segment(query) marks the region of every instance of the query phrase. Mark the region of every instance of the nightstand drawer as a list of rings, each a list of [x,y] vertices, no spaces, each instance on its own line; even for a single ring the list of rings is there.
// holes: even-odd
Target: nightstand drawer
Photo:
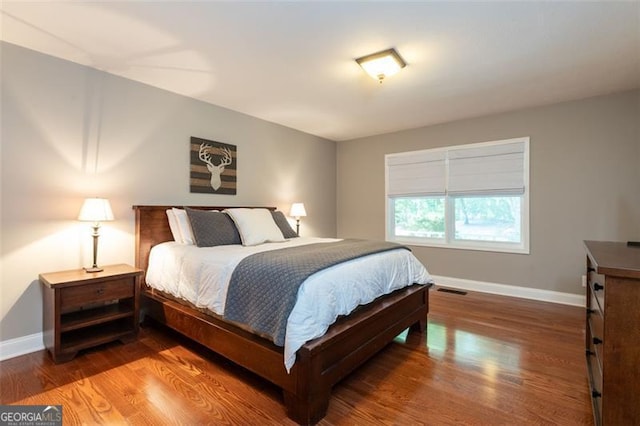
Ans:
[[[103,281],[93,284],[65,288],[61,289],[61,308],[78,307],[90,304],[117,299],[132,297],[134,296],[134,290],[135,280],[131,277],[122,279]]]

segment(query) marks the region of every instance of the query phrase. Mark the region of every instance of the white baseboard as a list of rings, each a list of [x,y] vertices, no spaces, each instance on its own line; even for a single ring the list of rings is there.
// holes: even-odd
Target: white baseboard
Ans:
[[[44,349],[43,337],[43,333],[39,332],[31,335],[16,338],[0,342],[0,361],[12,358]]]
[[[586,306],[586,295],[581,295],[540,289],[493,283],[449,277],[432,275],[432,277],[439,286],[465,290],[529,299],[582,307]]]

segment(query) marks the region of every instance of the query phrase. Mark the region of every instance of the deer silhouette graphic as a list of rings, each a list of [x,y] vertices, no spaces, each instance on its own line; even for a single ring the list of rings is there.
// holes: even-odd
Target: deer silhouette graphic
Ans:
[[[232,155],[230,149],[226,147],[222,148],[214,148],[207,144],[201,143],[199,151],[199,158],[207,165],[207,169],[211,174],[210,184],[214,191],[217,191],[221,185],[221,174],[223,173],[225,166],[232,164]],[[222,156],[221,157],[220,164],[216,165],[212,163],[212,152]]]

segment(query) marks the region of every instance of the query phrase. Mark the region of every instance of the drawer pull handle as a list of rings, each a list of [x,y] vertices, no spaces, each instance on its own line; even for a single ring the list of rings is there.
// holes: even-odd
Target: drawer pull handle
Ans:
[[[105,289],[104,288],[100,288],[96,290],[96,294],[100,295],[104,294]]]
[[[601,393],[596,390],[593,390],[592,393],[592,397],[594,398],[598,398],[602,396]]]
[[[599,283],[595,282],[593,286],[594,290],[594,291],[598,291],[604,289],[604,286],[600,285]]]
[[[601,344],[602,344],[602,340],[601,339],[597,337],[593,337],[593,339],[592,340],[594,345]]]

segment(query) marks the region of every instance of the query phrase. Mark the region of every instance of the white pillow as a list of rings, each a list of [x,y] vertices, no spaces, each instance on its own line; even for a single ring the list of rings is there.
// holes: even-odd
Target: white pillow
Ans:
[[[268,209],[259,209],[238,208],[224,210],[232,219],[236,225],[240,234],[243,246],[252,246],[268,242],[281,242],[286,240],[275,222],[271,213]]]
[[[169,225],[173,238],[175,242],[183,244],[183,240],[177,220],[176,216],[172,209],[167,209],[166,212],[168,219]]]
[[[193,233],[191,227],[186,211],[184,209],[172,208],[173,213],[174,212],[182,240],[181,243],[185,244],[194,245],[194,240]]]

